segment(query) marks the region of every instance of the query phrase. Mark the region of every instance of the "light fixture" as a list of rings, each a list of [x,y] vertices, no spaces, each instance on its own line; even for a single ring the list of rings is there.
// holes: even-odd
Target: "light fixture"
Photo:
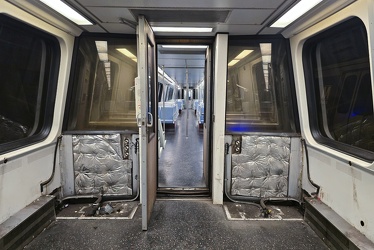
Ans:
[[[39,0],[43,3],[59,13],[69,19],[75,23],[79,25],[93,25],[93,23],[88,20],[76,11],[69,6],[63,2],[59,0]]]
[[[269,27],[278,28],[283,28],[287,26],[311,9],[321,2],[323,1],[321,0],[302,0],[294,6]]]
[[[137,57],[130,52],[130,51],[125,48],[117,48],[117,52],[118,51],[123,54],[127,57],[131,59],[136,62],[137,62]]]
[[[108,56],[108,48],[107,41],[95,41],[96,47],[98,52],[99,60],[103,62],[108,86],[108,90],[112,89],[111,88],[111,67],[110,62]]]
[[[95,41],[96,46],[98,53],[99,59],[104,62],[108,61],[108,52],[107,41]]]
[[[205,49],[208,47],[205,45],[162,45],[162,48],[168,48],[185,49]]]
[[[188,32],[192,33],[199,32],[212,32],[213,28],[194,27],[193,27],[152,27],[153,31],[156,32]]]
[[[228,65],[230,67],[234,65],[241,60],[234,59],[230,61]]]
[[[228,66],[230,67],[234,65],[247,56],[254,51],[252,50],[243,50],[242,52],[237,55],[234,59],[229,62]]]

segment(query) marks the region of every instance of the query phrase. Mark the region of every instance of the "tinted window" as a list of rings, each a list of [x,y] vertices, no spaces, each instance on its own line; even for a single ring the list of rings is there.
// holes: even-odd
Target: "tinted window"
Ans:
[[[310,119],[314,137],[322,143],[365,158],[371,157],[361,149],[374,152],[374,140],[373,135],[374,127],[372,93],[370,71],[369,54],[366,30],[363,23],[357,18],[353,18],[322,33],[308,40],[305,45],[303,53],[307,87]]]
[[[226,114],[226,133],[265,132],[297,132],[296,112],[296,108],[295,96],[293,90],[293,79],[290,73],[290,66],[288,44],[284,39],[270,39],[261,41],[257,39],[245,38],[229,38],[228,61],[227,95]]]
[[[43,139],[48,135],[52,122],[53,112],[57,81],[57,74],[59,62],[59,47],[56,39],[32,27],[0,14],[0,92],[2,96],[0,99],[0,151],[4,152],[10,150],[30,144]]]
[[[75,62],[72,70],[72,74],[70,84],[70,98],[68,99],[67,114],[68,119],[66,129],[71,131],[78,130],[116,130],[137,129],[135,114],[135,78],[137,75],[137,57],[136,38],[109,38],[95,37],[82,35],[78,40],[78,44],[75,54]]]

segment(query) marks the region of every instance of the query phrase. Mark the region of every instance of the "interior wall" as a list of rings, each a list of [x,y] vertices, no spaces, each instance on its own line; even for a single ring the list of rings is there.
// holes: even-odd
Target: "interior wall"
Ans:
[[[290,38],[298,104],[302,135],[306,140],[308,145],[311,179],[317,184],[321,186],[319,198],[349,223],[359,230],[371,240],[374,241],[374,218],[372,211],[372,203],[371,198],[374,187],[374,167],[373,163],[365,162],[353,157],[322,145],[315,141],[312,136],[309,124],[305,84],[302,57],[302,50],[305,40],[323,30],[352,16],[352,12],[364,22],[368,33],[371,67],[372,86],[374,84],[373,73],[373,57],[374,31],[373,27],[374,15],[374,3],[370,0],[362,0],[354,3],[342,10],[319,23]],[[307,184],[302,186],[310,193],[315,191]],[[304,164],[304,173],[306,173],[306,164]],[[352,162],[351,166],[348,161]]]
[[[6,163],[0,162],[0,224],[42,195],[39,184],[48,179],[52,173],[54,149],[57,138],[61,132],[63,115],[72,55],[74,41],[74,37],[42,21],[35,16],[27,13],[7,2],[1,0],[0,5],[0,12],[6,14],[19,20],[24,21],[49,33],[57,37],[60,43],[61,53],[59,73],[53,124],[49,135],[44,141],[4,154],[0,155],[0,159],[7,159]],[[44,188],[44,194],[48,194],[56,188],[60,186],[60,172],[59,165],[57,162],[55,175],[51,183]]]
[[[227,64],[228,34],[217,34],[214,46],[214,54],[213,61],[214,65],[213,72],[214,77],[213,80],[214,95],[213,106],[213,143],[212,152],[213,156],[212,171],[212,194],[213,204],[223,204],[224,167],[224,149],[225,145],[224,141],[225,133],[225,116],[226,94]]]

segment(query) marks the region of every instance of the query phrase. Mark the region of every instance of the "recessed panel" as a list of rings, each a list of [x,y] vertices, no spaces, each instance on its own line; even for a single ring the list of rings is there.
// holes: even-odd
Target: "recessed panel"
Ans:
[[[98,0],[78,0],[76,1],[85,6],[102,6],[121,7],[136,8],[143,7],[145,1],[148,8],[156,7],[161,8],[171,8],[171,7],[176,9],[181,8],[211,8],[209,9],[218,8],[277,8],[286,0],[261,0],[239,1],[215,0],[191,0],[187,1],[183,0],[163,0],[165,1],[153,0],[142,1],[136,0],[126,0],[128,1],[118,0],[106,1]],[[288,0],[286,1],[292,2],[296,1]]]
[[[234,10],[233,10],[229,17],[227,21],[228,24],[261,24],[272,14],[274,10],[272,9],[236,9]]]
[[[230,11],[228,10],[190,10],[160,9],[156,11],[147,9],[130,9],[134,17],[138,17],[140,15],[144,15],[149,22],[182,22],[184,23],[195,22],[199,23],[200,22],[214,23],[219,22],[225,22]]]

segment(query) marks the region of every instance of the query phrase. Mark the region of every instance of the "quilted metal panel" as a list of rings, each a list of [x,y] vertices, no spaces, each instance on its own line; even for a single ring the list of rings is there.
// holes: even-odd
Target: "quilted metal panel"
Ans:
[[[103,192],[104,194],[127,195],[132,195],[132,160],[124,160],[122,156],[121,145],[121,137],[118,133],[113,135],[77,135],[73,136],[73,150],[74,164],[75,190],[76,194],[95,194]]]
[[[241,154],[232,154],[232,179],[231,194],[236,195],[256,197],[283,197],[287,196],[288,184],[288,173],[290,162],[290,145],[291,139],[288,137],[264,136],[243,136]]]

